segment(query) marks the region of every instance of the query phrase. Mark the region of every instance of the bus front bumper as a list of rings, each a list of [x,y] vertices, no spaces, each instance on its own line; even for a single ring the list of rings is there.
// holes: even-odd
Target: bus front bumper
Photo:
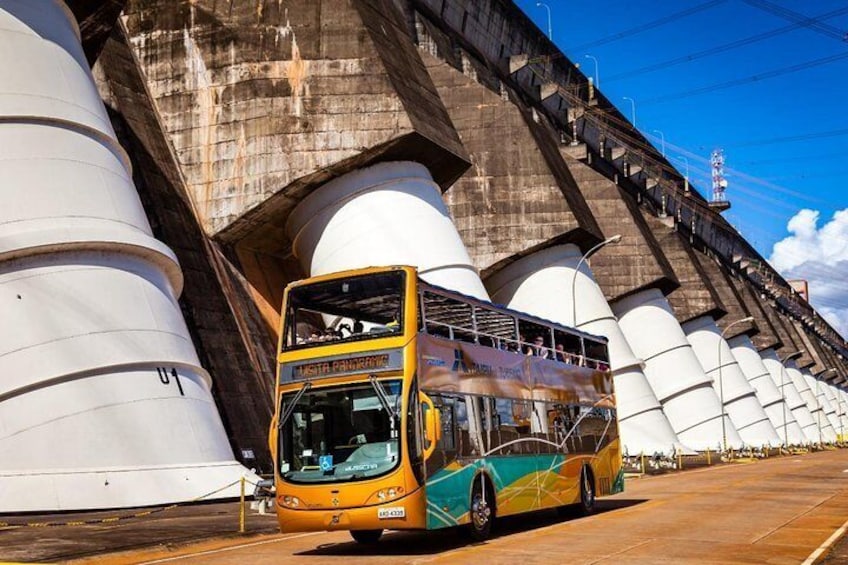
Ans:
[[[278,503],[277,512],[281,533],[297,532],[351,530],[398,529],[426,529],[426,498],[424,489],[420,488],[406,496],[380,505],[349,508],[327,509],[290,509]]]

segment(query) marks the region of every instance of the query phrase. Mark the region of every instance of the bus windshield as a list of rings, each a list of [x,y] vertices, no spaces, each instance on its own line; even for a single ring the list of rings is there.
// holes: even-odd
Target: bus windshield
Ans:
[[[371,382],[315,389],[310,386],[283,396],[279,412],[287,417],[281,423],[280,444],[280,475],[287,481],[298,483],[337,482],[371,478],[382,475],[396,468],[400,461],[399,438],[400,422],[399,418],[402,381],[397,379],[379,381],[372,377]]]
[[[348,341],[355,341],[385,337],[402,331],[403,298],[406,274],[402,271],[391,271],[331,280],[291,288],[288,293],[283,350]]]

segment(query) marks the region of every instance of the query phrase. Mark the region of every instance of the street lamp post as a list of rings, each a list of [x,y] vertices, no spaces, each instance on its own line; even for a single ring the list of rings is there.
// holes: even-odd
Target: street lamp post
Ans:
[[[732,322],[721,332],[717,347],[718,347],[718,371],[722,411],[721,412],[722,440],[723,452],[727,452],[726,425],[726,415],[724,399],[722,365],[721,358],[722,346],[726,333],[734,326],[740,324],[753,322],[754,318],[749,316]]]
[[[547,25],[548,35],[549,39],[552,40],[551,14],[550,7],[546,4],[542,2],[537,2],[536,5],[538,7],[544,7],[547,12],[547,17],[548,27]]]
[[[594,75],[596,89],[600,87],[599,80],[599,63],[597,58],[591,55],[586,54],[585,58],[591,59],[594,63],[594,68],[595,70]]]
[[[803,351],[796,351],[786,356],[780,360],[781,370],[781,386],[780,388],[783,401],[783,421],[784,443],[787,448],[789,447],[787,431],[787,407],[784,388],[786,384],[786,372],[784,363],[789,360],[796,358],[803,354]]]
[[[684,156],[680,155],[676,157],[680,160],[682,160],[685,166],[685,178],[688,182],[689,176],[689,165],[688,158]]]
[[[573,327],[577,328],[576,305],[576,278],[581,266],[590,256],[603,247],[611,243],[618,243],[622,238],[621,234],[617,234],[599,243],[587,251],[579,260],[574,272],[572,279],[572,303]]]
[[[651,130],[655,133],[657,133],[660,135],[661,143],[661,152],[663,157],[667,156],[666,155],[665,148],[665,143],[664,134],[662,131],[658,130]]]
[[[689,165],[688,158],[679,154],[676,158],[683,161],[685,165],[685,182],[684,191],[688,193],[689,189]]]
[[[626,96],[622,98],[629,101],[631,105],[632,115],[632,121],[634,128],[637,126],[636,117],[636,113],[635,100],[629,97]]]

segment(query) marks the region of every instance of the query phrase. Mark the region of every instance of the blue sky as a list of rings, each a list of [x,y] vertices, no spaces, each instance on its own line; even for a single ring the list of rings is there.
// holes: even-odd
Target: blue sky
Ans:
[[[813,304],[847,335],[848,331],[848,285],[840,284],[848,278],[848,214],[836,214],[848,208],[848,191],[843,180],[848,160],[848,43],[840,35],[848,30],[848,3],[844,0],[601,0],[548,0],[554,43],[589,76],[593,76],[596,68],[586,54],[598,59],[600,89],[629,118],[633,113],[625,96],[635,99],[637,127],[660,149],[660,130],[665,136],[666,154],[682,173],[686,169],[680,156],[688,157],[690,177],[702,194],[710,194],[709,153],[716,147],[724,148],[730,208],[724,215],[750,242],[786,276],[810,279]],[[548,25],[547,11],[534,0],[516,2],[545,33]],[[816,17],[836,11],[836,16],[793,26],[792,14]],[[668,24],[651,27],[652,22],[686,11],[693,12]],[[708,56],[698,55],[735,42],[743,45]],[[659,63],[664,65],[651,73],[641,69]],[[695,55],[683,64],[662,64]],[[692,90],[715,87],[696,96]],[[772,31],[769,38],[752,39]],[[717,87],[735,81],[735,87]],[[789,20],[774,13],[789,14]]]

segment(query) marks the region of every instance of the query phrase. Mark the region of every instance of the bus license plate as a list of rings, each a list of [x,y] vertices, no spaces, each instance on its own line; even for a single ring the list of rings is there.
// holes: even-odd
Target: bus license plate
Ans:
[[[378,509],[378,519],[382,520],[387,519],[396,519],[405,518],[405,507],[388,507]]]

